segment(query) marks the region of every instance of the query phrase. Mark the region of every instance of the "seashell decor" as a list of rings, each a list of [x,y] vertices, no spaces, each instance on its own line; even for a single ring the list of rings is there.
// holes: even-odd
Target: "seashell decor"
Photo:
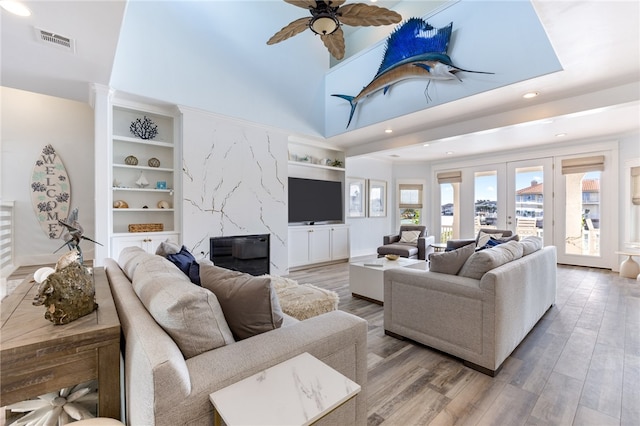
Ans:
[[[127,208],[129,207],[127,203],[125,201],[121,200],[117,200],[113,202],[113,207],[116,208]]]
[[[131,155],[130,155],[125,158],[125,164],[130,165],[134,165],[134,166],[138,164],[138,160],[135,156]]]

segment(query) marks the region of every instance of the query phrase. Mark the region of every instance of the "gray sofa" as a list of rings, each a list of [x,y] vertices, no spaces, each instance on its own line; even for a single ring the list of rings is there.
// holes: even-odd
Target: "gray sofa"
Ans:
[[[396,268],[384,272],[384,331],[394,337],[410,339],[462,359],[465,364],[486,374],[494,376],[507,358],[555,301],[556,293],[556,247],[548,246],[528,253],[524,250],[525,255],[506,262],[475,277],[461,276],[471,258],[465,261],[459,275],[454,272],[445,273],[405,268]],[[501,245],[503,249],[516,247],[522,256],[523,250],[516,245],[528,245],[527,239],[520,242],[514,241]],[[471,245],[472,256],[489,256],[500,246],[474,253]]]
[[[149,254],[137,248],[126,248],[122,253],[118,262],[112,259],[105,259],[105,267],[122,327],[124,346],[124,387],[127,425],[188,425],[213,424],[214,416],[209,394],[213,392],[304,352],[309,353],[359,384],[363,389],[357,396],[320,420],[317,424],[366,424],[366,382],[367,374],[366,321],[342,311],[334,311],[302,321],[285,315],[281,327],[234,342],[224,318],[220,315],[198,318],[199,310],[207,311],[215,302],[208,290],[191,283],[188,277],[164,257]],[[187,339],[196,340],[190,333],[210,333],[219,329],[223,332],[217,334],[219,347],[194,354]],[[191,301],[181,306],[182,301]]]

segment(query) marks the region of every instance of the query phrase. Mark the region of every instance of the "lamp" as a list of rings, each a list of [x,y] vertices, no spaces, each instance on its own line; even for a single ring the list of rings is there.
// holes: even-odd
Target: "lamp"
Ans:
[[[330,35],[338,29],[340,24],[336,16],[337,7],[331,7],[323,2],[317,2],[318,7],[311,10],[313,16],[309,23],[309,27],[315,34],[322,35]]]

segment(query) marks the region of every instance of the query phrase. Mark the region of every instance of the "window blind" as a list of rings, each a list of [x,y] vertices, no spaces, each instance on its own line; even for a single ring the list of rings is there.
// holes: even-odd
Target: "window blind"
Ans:
[[[461,176],[461,171],[451,171],[447,172],[442,172],[437,174],[437,179],[439,184],[450,183],[459,183],[462,181]]]
[[[400,200],[399,207],[403,209],[419,209],[423,208],[423,204],[422,199],[423,188],[421,184],[400,184],[399,186]]]
[[[562,174],[568,174],[581,173],[595,171],[604,171],[604,161],[605,157],[603,156],[598,156],[586,157],[562,160]]]

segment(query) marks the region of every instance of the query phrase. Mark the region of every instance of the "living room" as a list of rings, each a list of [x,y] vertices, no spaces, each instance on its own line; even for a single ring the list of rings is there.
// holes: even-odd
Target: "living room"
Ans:
[[[341,128],[337,135],[324,135],[324,91],[308,81],[323,81],[329,71],[329,58],[319,39],[298,37],[275,46],[263,46],[269,35],[304,12],[282,2],[272,5],[281,16],[269,20],[265,34],[234,38],[231,32],[216,39],[185,40],[189,33],[200,34],[208,17],[221,29],[223,20],[241,22],[244,16],[235,7],[215,6],[178,29],[176,47],[167,52],[149,51],[134,64],[126,62],[162,28],[172,11],[182,18],[187,13],[169,2],[154,12],[150,5],[72,5],[47,2],[55,11],[42,9],[49,17],[26,27],[37,26],[65,33],[66,27],[53,28],[57,14],[86,13],[96,28],[115,17],[117,24],[103,30],[110,36],[106,46],[98,42],[92,50],[110,57],[102,70],[102,58],[76,56],[36,44],[22,26],[16,33],[14,19],[3,11],[2,112],[2,201],[13,200],[14,228],[12,266],[51,264],[58,260],[60,240],[50,240],[37,224],[29,191],[32,167],[44,146],[51,143],[64,161],[72,188],[72,206],[77,208],[86,234],[103,245],[84,245],[85,256],[98,264],[111,255],[111,212],[113,200],[109,144],[111,106],[117,101],[175,115],[181,143],[176,148],[181,169],[175,230],[192,253],[208,255],[211,236],[270,233],[272,274],[286,275],[290,272],[286,188],[292,144],[327,147],[344,155],[344,182],[351,177],[386,182],[386,216],[344,218],[349,228],[349,258],[373,255],[385,235],[397,231],[400,223],[398,188],[402,183],[420,183],[424,189],[423,223],[432,235],[442,236],[442,190],[436,179],[439,172],[462,170],[459,237],[474,235],[474,175],[494,170],[500,186],[507,180],[506,164],[550,157],[558,169],[562,160],[597,155],[606,156],[602,179],[608,221],[601,221],[601,265],[594,265],[591,257],[576,260],[573,265],[597,266],[616,271],[624,258],[614,252],[629,250],[639,229],[629,200],[630,168],[639,166],[637,4],[622,2],[614,12],[601,12],[599,16],[622,19],[606,26],[620,29],[625,63],[636,61],[633,67],[615,71],[577,93],[569,91],[521,106],[503,96],[527,87],[548,94],[532,80],[515,88],[503,87],[471,96],[487,107],[485,113],[470,117],[465,99],[433,108],[424,99],[425,84],[418,85],[424,112],[433,109],[434,119],[412,114],[367,125],[365,120],[375,116],[392,92],[360,104],[352,131],[344,131],[349,111],[341,104],[330,124]],[[491,151],[474,151],[492,145],[491,134],[476,133],[523,123],[588,112],[610,123],[589,136],[576,136],[571,132],[563,139],[544,139],[527,147],[514,143]],[[244,43],[282,63],[256,78],[247,62],[234,62],[223,74],[218,64],[229,62],[229,51],[251,51]],[[553,74],[580,72],[567,65],[582,52],[570,45],[559,45],[550,37],[565,70]],[[545,245],[559,245],[564,240],[559,229],[545,228]],[[550,20],[544,5],[534,2],[544,19],[546,32],[569,23]],[[435,82],[428,93],[435,99],[448,89]],[[4,46],[17,40],[25,47],[20,55]],[[545,182],[561,185],[561,174],[555,170]],[[88,65],[93,73],[90,79],[74,74]],[[77,54],[87,55],[83,39],[78,39]],[[435,152],[425,157],[423,144],[428,141]],[[146,15],[152,17],[146,25],[131,20]],[[561,206],[558,202],[552,213],[559,223]],[[492,96],[505,102],[501,110],[496,109]],[[289,91],[274,83],[285,81],[292,85]],[[473,77],[465,75],[464,84],[472,87]],[[138,37],[142,40],[127,46],[124,41]],[[382,131],[393,124],[392,137]],[[17,76],[33,77],[29,85]],[[48,65],[61,62],[68,62],[58,69]],[[465,143],[449,139],[465,135]],[[519,127],[518,136],[527,133],[527,127]],[[600,24],[600,17],[584,24]],[[35,13],[45,4],[33,4]],[[285,90],[299,94],[285,97]],[[569,108],[570,101],[583,106]],[[252,24],[259,19],[249,13]],[[186,91],[194,98],[185,101]],[[499,220],[507,221],[505,210]],[[49,67],[51,75],[41,75]],[[295,54],[288,50],[293,43]]]

